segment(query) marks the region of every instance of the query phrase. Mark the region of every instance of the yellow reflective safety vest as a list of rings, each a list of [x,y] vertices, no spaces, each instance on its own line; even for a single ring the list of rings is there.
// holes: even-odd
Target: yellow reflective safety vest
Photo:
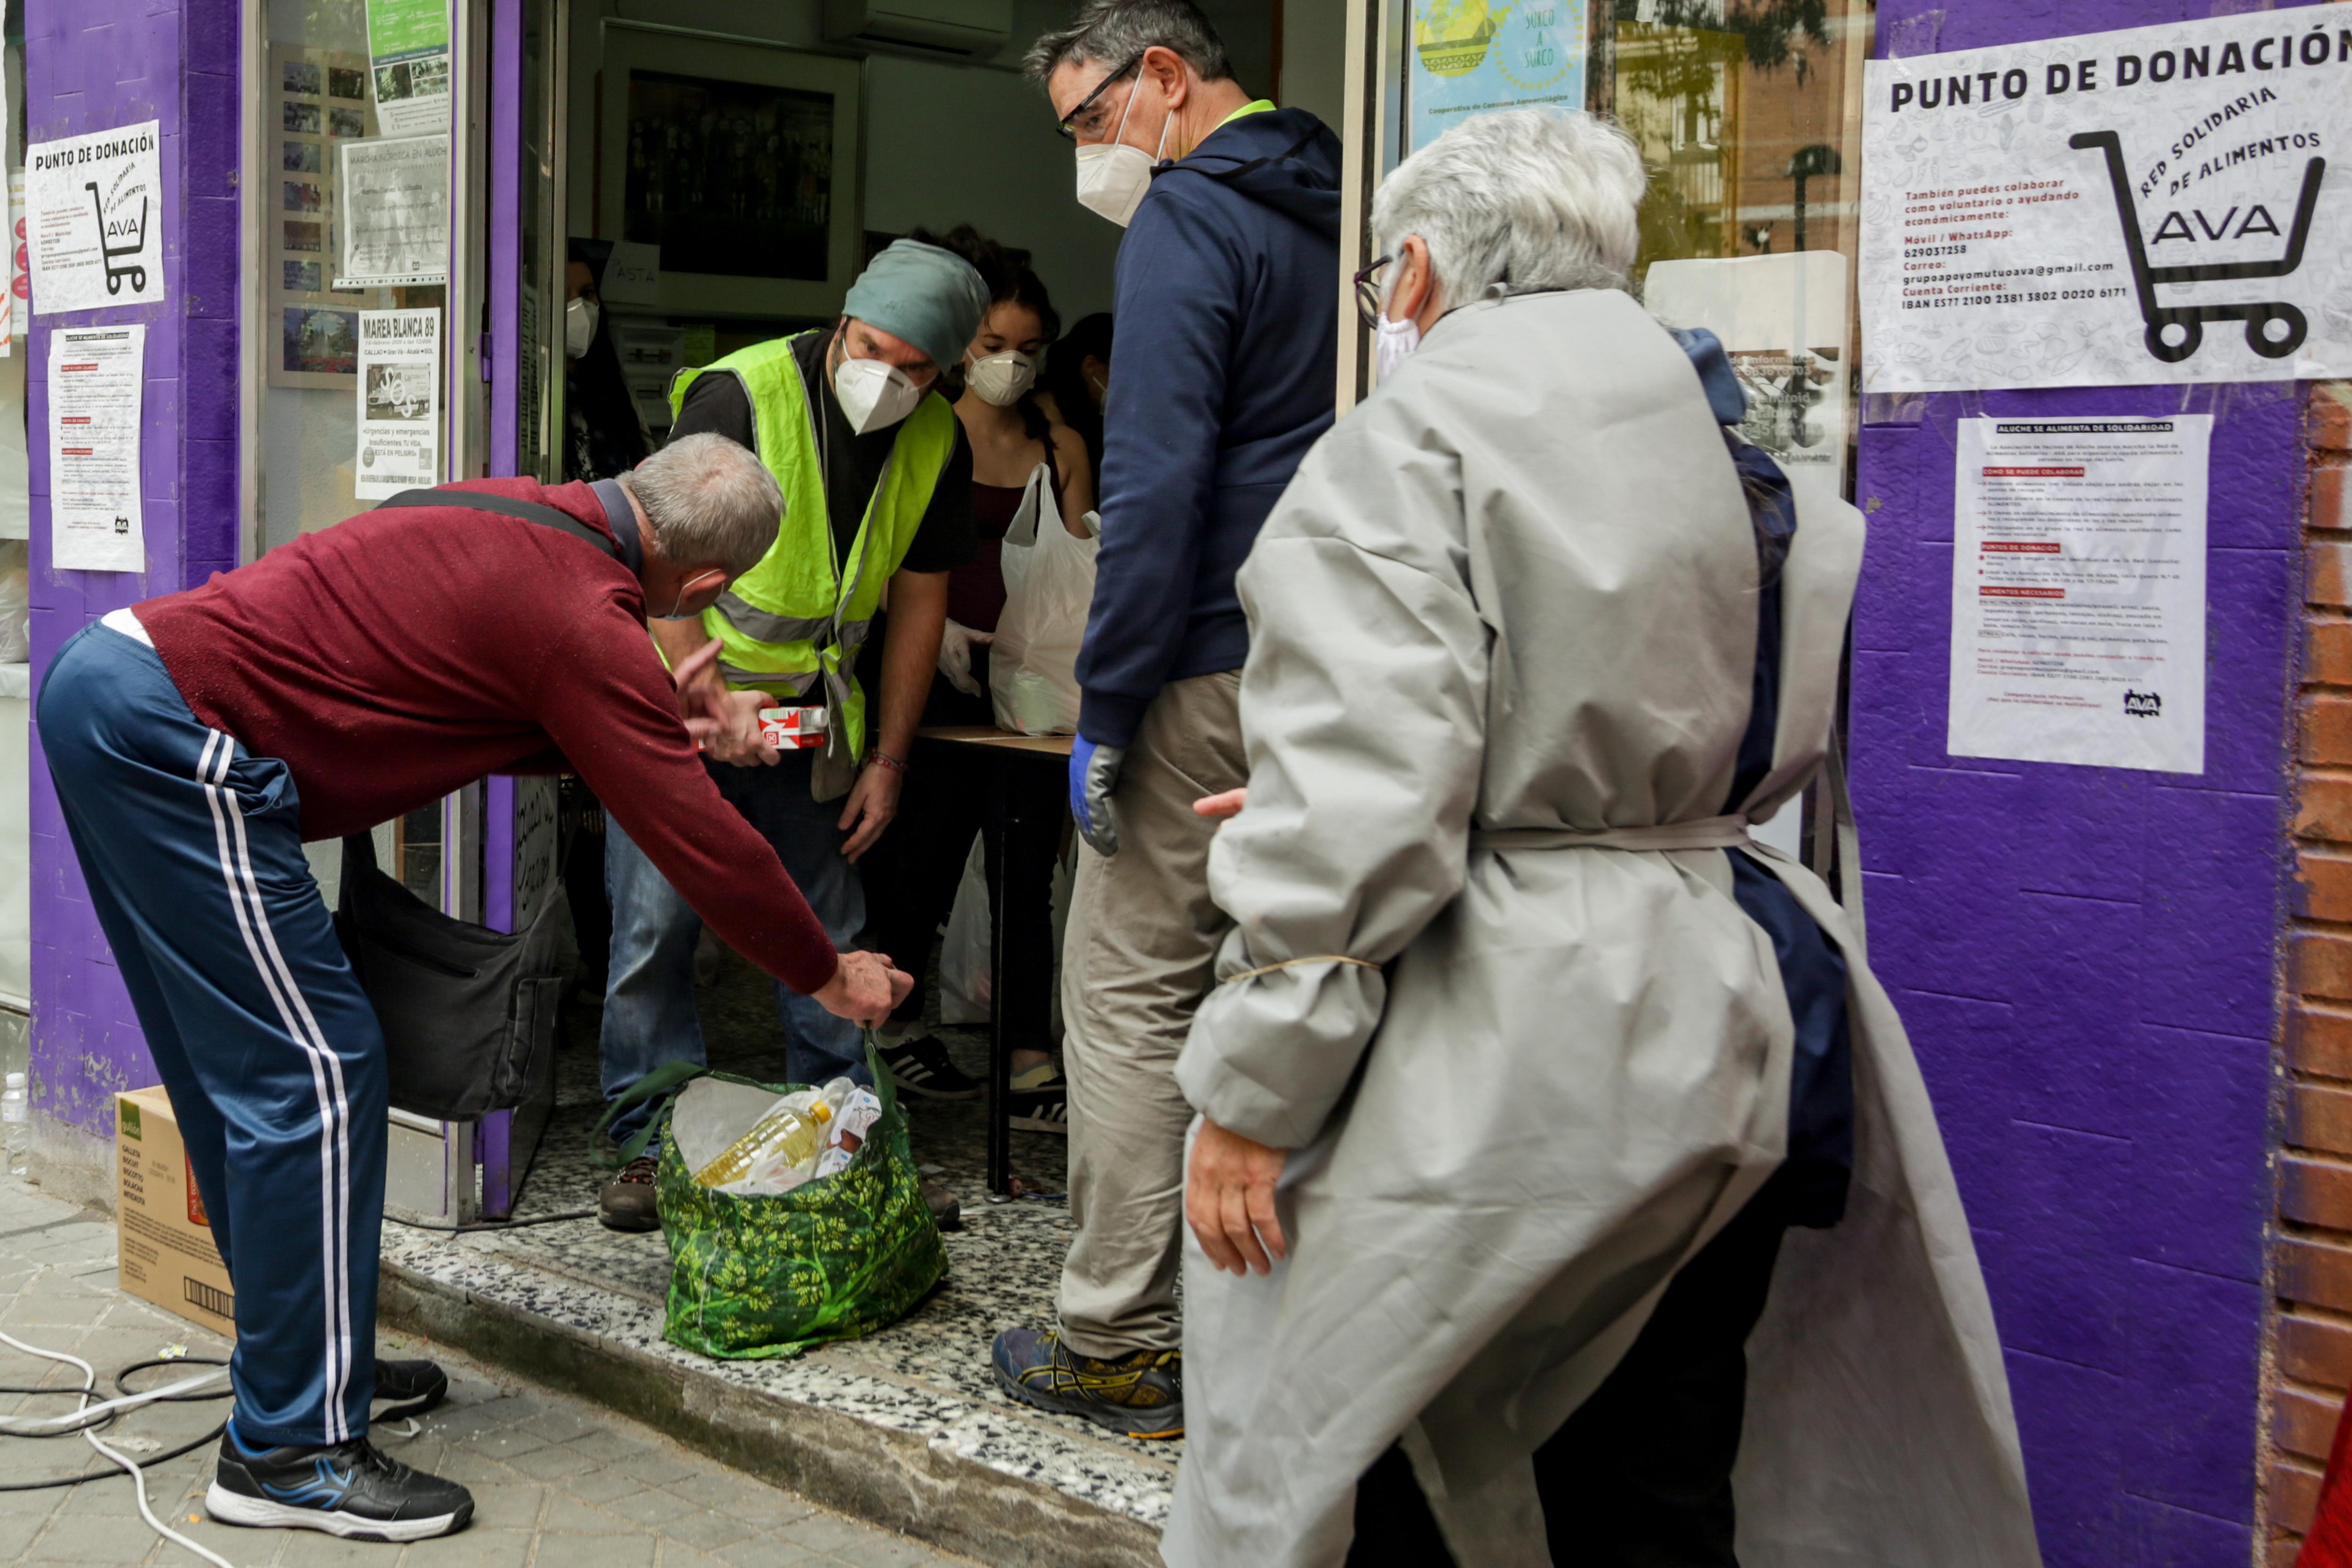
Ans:
[[[909,549],[953,451],[957,421],[950,404],[934,392],[901,424],[846,559],[836,561],[814,417],[790,339],[779,339],[736,351],[704,368],[682,370],[673,380],[668,398],[676,418],[689,388],[701,375],[731,374],[741,382],[753,413],[756,452],[781,486],[786,506],[774,542],[751,570],[736,580],[703,618],[704,631],[722,643],[719,667],[730,685],[830,707],[830,734],[846,746],[847,761],[865,756],[865,697],[853,671],[887,581]],[[838,746],[828,744],[828,758],[844,757]]]

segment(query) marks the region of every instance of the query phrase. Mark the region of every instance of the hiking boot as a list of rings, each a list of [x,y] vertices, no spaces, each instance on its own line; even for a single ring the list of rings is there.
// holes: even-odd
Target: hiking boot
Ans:
[[[375,1364],[374,1401],[394,1402],[396,1406],[371,1417],[378,1421],[396,1420],[422,1414],[441,1404],[449,1387],[447,1376],[433,1361],[423,1359],[392,1360],[379,1359]]]
[[[879,1055],[900,1091],[924,1098],[950,1101],[966,1101],[981,1096],[983,1085],[953,1065],[943,1044],[935,1037],[927,1035],[894,1044],[883,1044]]]
[[[1065,1135],[1068,1134],[1067,1080],[1058,1075],[1050,1075],[1045,1081],[1028,1088],[1015,1087],[1006,1098],[1007,1124],[1012,1128]]]
[[[205,1496],[205,1511],[215,1521],[237,1526],[314,1530],[348,1540],[407,1543],[463,1529],[472,1516],[475,1502],[464,1486],[415,1469],[381,1453],[364,1437],[330,1446],[290,1446],[247,1452],[231,1429],[221,1440],[215,1476]]]
[[[629,1162],[615,1178],[603,1186],[599,1193],[598,1218],[604,1228],[623,1232],[649,1232],[659,1228],[660,1220],[656,1204],[655,1182],[658,1163],[656,1156],[644,1155]]]
[[[1060,1343],[1057,1332],[1013,1329],[999,1333],[992,1348],[992,1364],[998,1385],[1012,1397],[1046,1410],[1079,1416],[1138,1439],[1172,1437],[1183,1435],[1181,1351],[1140,1351],[1121,1358],[1104,1360],[1073,1354]]]

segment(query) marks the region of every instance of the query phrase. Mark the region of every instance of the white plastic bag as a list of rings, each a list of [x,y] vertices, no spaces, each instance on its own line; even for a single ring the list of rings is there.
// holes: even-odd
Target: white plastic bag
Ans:
[[[1024,497],[1003,543],[1002,570],[1007,595],[989,658],[996,722],[1004,729],[1035,735],[1076,732],[1080,694],[1074,669],[1091,603],[1098,540],[1074,538],[1063,525],[1046,465],[1041,464],[1033,473]],[[1098,532],[1098,523],[1090,512],[1088,526]]]
[[[982,841],[975,836],[944,936],[939,974],[940,1022],[944,1025],[986,1023],[990,1019],[992,925],[985,879]]]

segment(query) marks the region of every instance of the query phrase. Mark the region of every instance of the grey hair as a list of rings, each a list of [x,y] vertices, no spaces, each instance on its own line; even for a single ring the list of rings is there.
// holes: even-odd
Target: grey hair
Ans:
[[[1402,162],[1381,184],[1373,203],[1372,225],[1378,254],[1393,255],[1407,235],[1419,235],[1429,248],[1433,268],[1448,306],[1468,304],[1498,284],[1509,294],[1549,289],[1626,288],[1639,244],[1638,208],[1648,178],[1635,143],[1617,126],[1581,110],[1517,109],[1476,115],[1462,121]]]
[[[644,507],[662,557],[679,566],[717,566],[734,577],[751,570],[774,543],[784,509],[784,498],[777,480],[753,453],[727,436],[707,432],[685,435],[648,457],[621,480]]]
[[[1225,45],[1203,13],[1190,0],[1085,0],[1066,27],[1043,35],[1026,54],[1023,67],[1029,78],[1041,86],[1064,64],[1075,61],[1097,62],[1117,70],[1151,47],[1163,47],[1174,52],[1204,81],[1229,79],[1234,76]]]

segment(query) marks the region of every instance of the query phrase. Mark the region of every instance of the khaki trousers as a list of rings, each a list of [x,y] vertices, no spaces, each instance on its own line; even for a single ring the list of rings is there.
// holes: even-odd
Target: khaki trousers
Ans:
[[[1212,983],[1213,961],[1231,922],[1210,902],[1206,858],[1216,824],[1192,812],[1193,800],[1247,782],[1238,721],[1238,671],[1171,682],[1154,700],[1125,759],[1112,801],[1121,848],[1110,858],[1082,845],[1063,953],[1064,1063],[1069,1085],[1068,1206],[1077,1231],[1066,1258],[1058,1304],[1062,1338],[1077,1354],[1105,1358],[1179,1348],[1181,1335],[1175,1295],[1181,1256],[1185,1140],[1193,1113],[1177,1084],[1173,1070],[1197,1006]]]

